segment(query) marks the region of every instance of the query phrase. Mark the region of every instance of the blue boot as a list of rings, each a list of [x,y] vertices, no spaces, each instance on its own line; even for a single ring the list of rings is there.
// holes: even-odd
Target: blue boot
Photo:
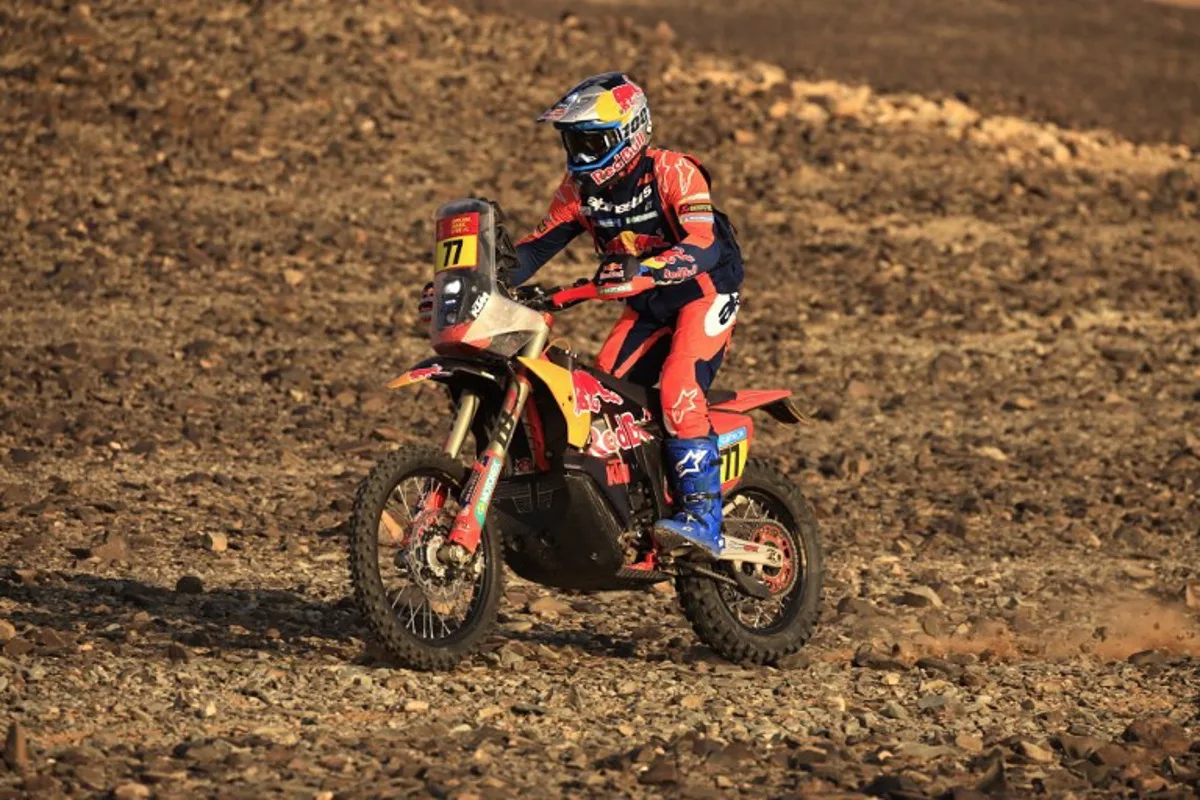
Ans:
[[[725,542],[721,532],[722,513],[720,463],[716,437],[692,439],[667,439],[664,444],[667,471],[671,480],[676,506],[681,510],[671,519],[661,520],[654,525],[655,536],[668,551],[681,544],[691,544],[713,558],[718,557],[724,549]]]

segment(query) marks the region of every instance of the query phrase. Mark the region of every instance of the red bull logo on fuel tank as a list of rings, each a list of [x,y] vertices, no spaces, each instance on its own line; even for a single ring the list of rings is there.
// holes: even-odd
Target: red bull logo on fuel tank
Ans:
[[[595,376],[583,370],[574,370],[572,374],[574,401],[574,412],[578,417],[588,413],[601,413],[602,403],[619,406],[623,404],[623,400],[620,395],[603,386]]]

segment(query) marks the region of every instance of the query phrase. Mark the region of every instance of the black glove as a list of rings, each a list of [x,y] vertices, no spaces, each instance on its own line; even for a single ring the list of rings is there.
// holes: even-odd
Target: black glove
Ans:
[[[641,273],[644,268],[641,262],[637,257],[628,254],[615,260],[610,259],[601,264],[594,278],[594,282],[599,285],[617,285],[628,282]]]
[[[434,300],[434,283],[431,281],[426,283],[423,288],[418,307],[419,320],[426,325],[432,321]]]

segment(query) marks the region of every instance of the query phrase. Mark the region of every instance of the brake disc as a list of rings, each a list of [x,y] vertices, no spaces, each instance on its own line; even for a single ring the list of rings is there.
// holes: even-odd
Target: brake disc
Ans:
[[[448,616],[465,609],[470,603],[472,582],[468,580],[476,570],[470,566],[459,568],[442,563],[438,557],[438,551],[446,543],[446,536],[441,532],[434,533],[428,529],[426,535],[413,535],[406,549],[406,561],[410,577],[424,595],[431,609],[442,616]],[[477,558],[473,560],[477,563],[481,560]]]

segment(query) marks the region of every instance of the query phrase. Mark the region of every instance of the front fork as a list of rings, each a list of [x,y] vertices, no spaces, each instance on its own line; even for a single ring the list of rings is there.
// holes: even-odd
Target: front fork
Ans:
[[[460,507],[446,544],[439,553],[439,560],[465,564],[477,550],[494,490],[503,470],[507,452],[531,391],[531,384],[527,369],[518,361],[507,389],[492,437],[475,464],[462,494]],[[445,446],[446,452],[455,458],[459,454],[479,406],[479,397],[464,392],[452,429]],[[522,350],[520,356],[538,358],[545,348],[550,333],[547,329],[538,333]]]

